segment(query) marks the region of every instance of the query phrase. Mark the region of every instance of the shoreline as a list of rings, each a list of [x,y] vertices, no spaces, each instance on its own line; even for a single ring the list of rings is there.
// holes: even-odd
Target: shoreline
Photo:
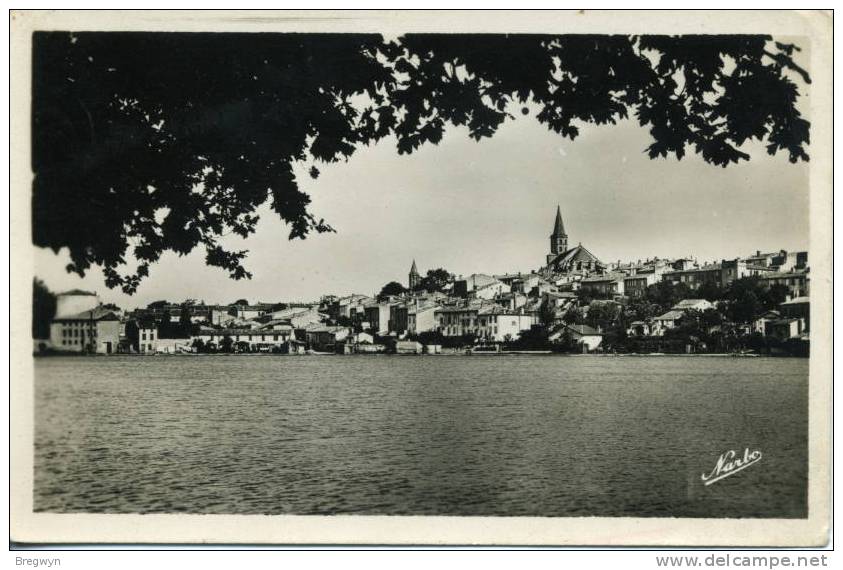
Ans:
[[[588,357],[601,358],[610,357],[643,358],[652,357],[656,358],[675,357],[689,358],[694,357],[762,358],[809,358],[805,356],[783,354],[779,355],[763,354],[717,353],[678,353],[674,354],[668,353],[583,354],[575,353],[557,353],[549,351],[512,351],[490,352],[475,352],[467,355],[465,351],[456,351],[436,354],[405,354],[383,353],[335,354],[299,354],[265,353],[168,353],[142,354],[120,353],[109,354],[84,354],[69,352],[33,353],[33,358],[74,357],[89,358],[132,357],[228,357],[232,356],[241,357],[324,357],[328,356],[353,357],[359,356],[368,357],[376,356],[398,357],[417,356],[432,357],[475,356],[532,356],[546,357],[550,356],[567,357]]]

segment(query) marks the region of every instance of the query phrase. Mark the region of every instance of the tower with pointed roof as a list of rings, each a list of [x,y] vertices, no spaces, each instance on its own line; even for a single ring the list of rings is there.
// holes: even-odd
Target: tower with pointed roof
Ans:
[[[547,263],[549,264],[558,256],[568,250],[568,237],[565,231],[561,214],[561,210],[558,205],[554,225],[553,232],[550,236],[550,252],[547,257]]]
[[[414,290],[421,282],[421,276],[418,271],[415,260],[413,260],[411,268],[409,274],[408,284],[410,290]]]

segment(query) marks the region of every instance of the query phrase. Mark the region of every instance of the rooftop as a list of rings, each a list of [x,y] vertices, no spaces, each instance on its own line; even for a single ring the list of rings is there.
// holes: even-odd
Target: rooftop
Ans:
[[[582,283],[587,283],[608,282],[622,280],[627,276],[622,273],[613,272],[615,273],[607,273],[603,275],[588,277],[582,279]]]
[[[58,294],[57,296],[96,296],[96,293],[79,289],[73,289]]]
[[[712,303],[705,299],[683,299],[671,308],[674,310],[678,310],[694,308],[697,305],[702,304],[706,304],[711,305]]]
[[[270,336],[274,334],[278,334],[284,330],[254,329],[230,329],[232,328],[217,329],[209,327],[202,327],[198,330],[200,335],[225,336]]]
[[[809,271],[794,271],[782,273],[776,272],[774,271],[770,273],[760,277],[763,279],[777,279],[788,278],[803,277],[807,277]]]
[[[809,304],[811,299],[807,296],[803,296],[801,297],[797,297],[788,301],[781,303],[780,306],[784,305],[788,305]]]
[[[686,315],[681,311],[671,310],[655,318],[655,320],[678,320]]]
[[[565,325],[565,327],[579,334],[584,335],[603,335],[600,331],[588,325],[583,324],[579,325]]]
[[[348,327],[339,326],[335,326],[320,324],[316,324],[312,325],[308,325],[305,330],[310,333],[321,333],[325,332],[330,333],[335,333],[343,331],[349,330]]]
[[[53,320],[58,321],[88,321],[111,320],[120,320],[113,310],[97,307],[93,309],[74,314],[57,317]]]

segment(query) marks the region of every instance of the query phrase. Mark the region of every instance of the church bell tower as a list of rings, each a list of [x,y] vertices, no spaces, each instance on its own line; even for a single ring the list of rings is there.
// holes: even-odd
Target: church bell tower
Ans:
[[[547,257],[547,264],[549,265],[558,255],[567,251],[568,247],[567,235],[565,231],[561,214],[561,210],[558,205],[554,225],[553,232],[550,236],[550,252]]]
[[[410,290],[413,290],[418,286],[421,281],[421,277],[418,272],[415,260],[414,259],[409,273],[408,284]]]

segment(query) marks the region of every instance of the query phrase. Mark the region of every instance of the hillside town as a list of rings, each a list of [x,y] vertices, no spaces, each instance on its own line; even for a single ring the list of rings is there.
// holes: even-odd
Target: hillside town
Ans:
[[[702,264],[692,257],[603,262],[581,243],[570,245],[560,210],[557,206],[548,254],[539,268],[528,273],[456,275],[440,268],[421,273],[413,260],[405,284],[393,281],[374,294],[326,295],[317,300],[299,302],[238,300],[223,306],[190,299],[179,303],[159,301],[128,312],[113,305],[104,305],[93,291],[72,290],[53,295],[48,317],[36,307],[35,315],[46,322],[32,326],[36,353],[122,354],[229,353],[331,354],[408,353],[412,354],[495,353],[704,354],[708,353],[808,355],[810,329],[808,252],[804,251],[758,251],[741,257]]]

